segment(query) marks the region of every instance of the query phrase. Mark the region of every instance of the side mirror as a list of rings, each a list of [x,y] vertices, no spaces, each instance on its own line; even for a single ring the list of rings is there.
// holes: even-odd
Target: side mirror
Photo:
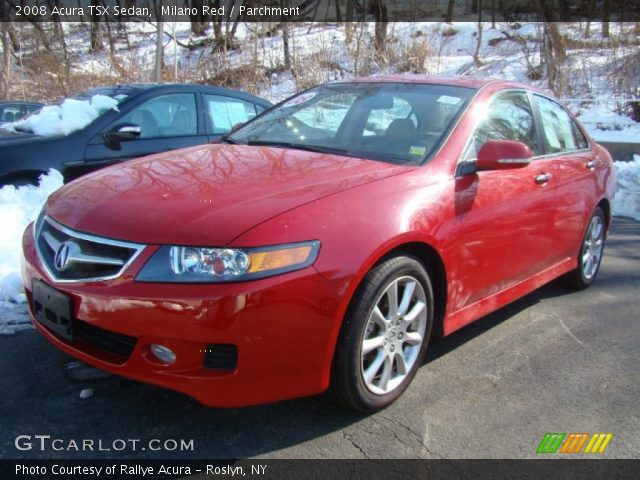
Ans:
[[[519,141],[499,140],[489,140],[482,145],[478,153],[477,159],[475,163],[477,170],[496,170],[520,168],[527,166],[531,161],[532,153],[529,147],[525,144]]]
[[[110,131],[103,134],[103,137],[109,146],[113,148],[118,148],[121,141],[125,141],[138,139],[141,136],[142,130],[139,125],[131,123],[125,123],[117,125]]]

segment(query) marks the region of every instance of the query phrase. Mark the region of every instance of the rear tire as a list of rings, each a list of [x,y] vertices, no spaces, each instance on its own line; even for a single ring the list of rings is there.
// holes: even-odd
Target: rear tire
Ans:
[[[604,213],[601,208],[597,207],[588,223],[586,232],[581,244],[577,261],[578,265],[576,269],[566,274],[563,279],[566,286],[573,289],[580,290],[589,287],[595,279],[599,270],[604,250],[606,225],[606,221]]]
[[[383,409],[396,400],[406,389],[412,380],[426,353],[434,318],[433,293],[430,279],[422,264],[412,256],[395,256],[380,263],[367,274],[356,292],[345,317],[337,344],[332,369],[331,390],[335,399],[349,408],[368,413]]]

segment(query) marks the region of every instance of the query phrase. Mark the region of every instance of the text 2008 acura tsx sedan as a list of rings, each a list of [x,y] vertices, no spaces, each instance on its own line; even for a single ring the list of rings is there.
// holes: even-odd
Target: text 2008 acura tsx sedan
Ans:
[[[616,187],[610,155],[590,139],[567,111],[547,94],[524,85],[501,81],[404,76],[359,79],[319,86],[291,98],[215,144],[155,155],[97,172],[67,185],[51,196],[37,221],[24,232],[24,283],[35,326],[53,345],[84,361],[117,374],[184,392],[211,406],[241,406],[319,393],[330,387],[342,403],[365,412],[388,406],[406,389],[423,359],[432,331],[446,335],[561,275],[575,288],[589,287],[598,272],[610,219],[610,200]]]

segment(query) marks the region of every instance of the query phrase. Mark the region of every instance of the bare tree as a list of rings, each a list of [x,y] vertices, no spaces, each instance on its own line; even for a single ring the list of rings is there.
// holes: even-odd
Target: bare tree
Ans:
[[[90,27],[90,43],[89,52],[102,51],[104,48],[102,41],[100,29],[100,16],[96,13],[92,15]]]
[[[2,29],[1,34],[1,40],[3,51],[3,63],[2,79],[3,85],[2,94],[3,98],[9,98],[10,94],[11,76],[11,48],[8,30],[8,22],[2,21],[0,25]]]
[[[190,15],[191,30],[193,34],[198,35],[202,35],[205,31],[211,19],[206,17],[202,15],[204,2],[203,0],[191,0],[191,7],[194,8],[197,13],[194,15]]]
[[[595,0],[587,0],[587,19],[584,34],[585,38],[589,38],[590,34],[591,22],[593,18],[595,9]]]
[[[284,67],[285,69],[290,70],[291,68],[291,57],[289,45],[289,22],[283,20],[282,25],[283,45]]]
[[[164,31],[162,18],[161,14],[158,14],[157,28],[156,33],[156,46],[155,69],[155,81],[161,83],[162,81],[163,54],[163,31]]]
[[[374,16],[375,25],[374,48],[378,59],[382,59],[386,50],[387,30],[388,22],[387,9],[384,0],[371,0],[370,7]]]
[[[448,0],[447,9],[445,17],[445,22],[448,23],[452,23],[453,19],[453,13],[455,0]]]
[[[552,3],[547,0],[538,0],[538,3],[541,15],[544,21],[543,26],[543,40],[541,46],[541,57],[544,61],[546,68],[547,80],[549,87],[556,95],[561,96],[565,93],[566,85],[566,79],[564,78],[562,66],[566,60],[566,50],[563,38],[559,31],[555,12]]]
[[[480,60],[480,51],[482,43],[483,30],[482,13],[483,7],[482,0],[477,0],[478,7],[477,20],[477,30],[476,45],[475,50],[473,56],[474,63],[477,68],[481,67],[485,63]]]
[[[354,4],[355,0],[346,0],[345,25],[345,43],[350,44],[352,40],[353,32],[354,8]]]
[[[603,13],[602,32],[602,36],[609,39],[610,33],[610,15],[611,7],[610,0],[604,0],[603,7]]]

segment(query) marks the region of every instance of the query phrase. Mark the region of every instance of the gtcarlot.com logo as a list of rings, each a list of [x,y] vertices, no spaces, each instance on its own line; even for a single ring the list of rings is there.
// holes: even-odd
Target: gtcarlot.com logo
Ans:
[[[22,451],[38,450],[41,451],[77,451],[81,452],[92,451],[100,451],[104,452],[121,451],[194,451],[194,440],[176,439],[153,439],[145,440],[128,438],[130,439],[119,438],[111,440],[95,439],[69,439],[55,438],[50,435],[18,435],[15,439],[14,444],[15,448]]]
[[[539,445],[536,452],[540,454],[552,454],[556,453],[565,454],[577,454],[581,453],[588,454],[603,454],[613,437],[613,433],[550,433],[546,433]]]

